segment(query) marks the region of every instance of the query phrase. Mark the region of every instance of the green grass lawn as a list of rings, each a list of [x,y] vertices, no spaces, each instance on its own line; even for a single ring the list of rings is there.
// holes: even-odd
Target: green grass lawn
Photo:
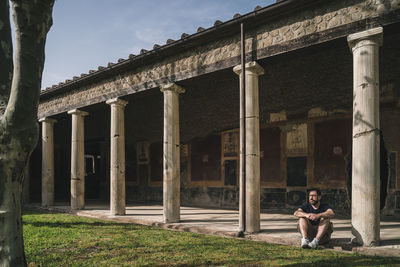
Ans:
[[[296,247],[276,245],[243,240],[209,236],[184,232],[169,231],[145,226],[110,222],[85,218],[64,214],[56,214],[31,211],[25,211],[23,215],[25,250],[28,263],[34,262],[36,266],[135,266],[149,265],[168,266],[172,265],[197,266],[205,265],[234,266],[242,265],[251,266],[299,266],[312,264],[316,266],[332,265],[351,266],[400,266],[400,259],[372,257],[363,256],[349,253],[341,253],[325,250],[304,250]]]

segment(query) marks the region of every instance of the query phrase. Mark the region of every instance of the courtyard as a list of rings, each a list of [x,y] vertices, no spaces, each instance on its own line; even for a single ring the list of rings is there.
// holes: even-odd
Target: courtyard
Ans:
[[[29,266],[211,266],[305,266],[313,263],[319,266],[395,266],[400,264],[400,258],[367,256],[356,253],[345,253],[333,250],[320,249],[316,250],[305,250],[297,247],[273,244],[240,239],[219,237],[194,233],[172,231],[141,225],[73,216],[68,214],[52,213],[41,211],[25,210],[23,218],[24,228],[25,249]],[[131,214],[123,217],[142,218],[157,217],[158,208],[151,209],[147,207],[146,212],[142,209],[129,209]],[[223,224],[229,225],[228,220],[233,215],[228,212],[222,215],[212,217],[209,221],[217,221]],[[187,224],[186,219],[196,225],[195,216],[189,215],[191,209],[182,209],[184,214],[182,225]],[[209,210],[200,210],[204,213],[198,216],[212,215]],[[99,212],[85,211],[93,216],[100,216]],[[275,218],[277,223],[284,218]],[[227,228],[220,225],[219,229]],[[272,216],[269,221],[274,221]],[[189,231],[192,226],[187,226]]]
[[[110,215],[109,206],[100,202],[88,202],[85,210],[72,211],[67,203],[56,203],[56,205],[48,208],[42,208],[37,204],[29,204],[27,207],[39,210],[48,210],[54,212],[71,213],[79,216],[124,223],[138,224],[160,228],[180,231],[227,237],[235,237],[238,231],[238,211],[231,209],[203,208],[197,207],[181,207],[181,219],[179,223],[163,223],[163,209],[162,205],[128,205],[126,208],[126,215],[122,216],[114,216]],[[379,247],[359,247],[351,245],[351,223],[350,217],[342,216],[336,216],[332,221],[334,224],[334,231],[331,242],[323,247],[327,249],[338,251],[354,251],[360,253],[369,255],[392,256],[400,256],[400,220],[397,218],[383,217],[381,221],[381,228],[380,233],[381,241]],[[300,237],[296,228],[297,224],[297,220],[288,209],[286,212],[280,211],[265,211],[260,214],[261,232],[245,235],[245,239],[284,245],[299,246]]]

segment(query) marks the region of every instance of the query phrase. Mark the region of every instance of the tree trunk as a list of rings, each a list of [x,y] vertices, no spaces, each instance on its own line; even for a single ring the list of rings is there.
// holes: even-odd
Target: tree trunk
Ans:
[[[0,55],[0,59],[4,58],[8,60],[5,65],[0,66],[0,126],[0,266],[26,266],[22,232],[21,209],[21,200],[23,177],[23,171],[37,142],[38,136],[37,112],[39,100],[42,74],[44,63],[44,50],[47,33],[52,24],[51,12],[55,0],[11,0],[15,30],[15,38],[14,69],[12,65],[12,57],[7,57],[7,46],[12,55],[11,44],[11,35],[7,31],[10,27],[8,0],[0,0],[0,23],[6,31],[0,31],[0,40],[2,44]],[[1,104],[6,101],[6,108],[1,108]],[[13,69],[12,76],[9,70]]]
[[[11,87],[12,75],[13,68],[12,53],[12,44],[10,23],[7,23],[10,21],[9,14],[9,2],[6,0],[0,0],[0,24],[3,25],[0,29],[0,66],[0,118],[4,114],[7,104]]]

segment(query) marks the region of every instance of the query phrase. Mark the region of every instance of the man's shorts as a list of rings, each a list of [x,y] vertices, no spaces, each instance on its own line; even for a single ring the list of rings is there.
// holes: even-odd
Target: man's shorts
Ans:
[[[318,231],[318,228],[319,224],[317,225],[312,225],[310,221],[307,218],[308,226],[307,236],[310,241],[311,241],[315,238]],[[323,244],[329,242],[331,238],[331,234],[333,233],[333,224],[334,223],[330,222],[328,228],[325,233],[319,241],[319,244]],[[301,235],[301,232],[298,223],[297,228],[298,230]]]

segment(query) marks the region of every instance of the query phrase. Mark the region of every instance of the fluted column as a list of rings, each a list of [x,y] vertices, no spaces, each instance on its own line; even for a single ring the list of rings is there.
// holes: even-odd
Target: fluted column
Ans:
[[[125,143],[124,124],[124,110],[128,102],[117,98],[106,101],[111,107],[111,145],[110,152],[111,150],[110,169],[110,215],[124,215],[125,213],[126,202],[125,195]]]
[[[54,143],[53,126],[57,121],[53,119],[47,118],[42,118],[38,121],[42,123],[42,206],[50,206],[54,205]]]
[[[71,150],[71,210],[83,209],[85,205],[85,180],[84,157],[84,117],[89,113],[76,109],[68,111],[68,114],[72,115],[72,127]]]
[[[263,68],[256,62],[250,62],[245,65],[245,83],[246,87],[245,98],[245,129],[246,141],[245,145],[246,149],[246,156],[240,150],[240,161],[242,161],[244,156],[246,157],[246,228],[246,232],[252,233],[260,231],[260,152],[259,129],[259,97],[258,76],[264,74]],[[234,67],[234,71],[241,78],[241,65]],[[243,213],[243,207],[239,206],[239,212]],[[239,118],[243,117],[242,110]],[[240,131],[241,135],[244,131]]]
[[[353,241],[364,246],[371,246],[378,245],[380,237],[380,164],[379,97],[379,48],[382,44],[383,29],[381,27],[349,35],[347,39],[353,55],[353,129],[352,162],[352,232],[355,237]]]
[[[180,148],[179,125],[179,94],[186,92],[183,88],[175,84],[169,84],[161,87],[161,91],[164,95],[164,126],[163,159],[163,214],[164,222],[169,223],[180,222]]]

